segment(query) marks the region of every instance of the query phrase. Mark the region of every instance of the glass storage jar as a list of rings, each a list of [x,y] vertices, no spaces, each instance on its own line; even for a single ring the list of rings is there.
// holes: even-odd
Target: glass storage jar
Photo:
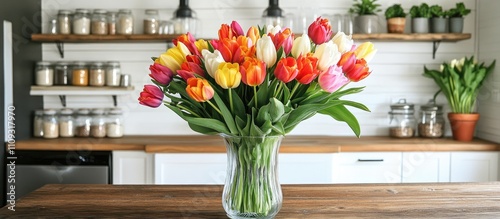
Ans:
[[[75,123],[73,115],[73,110],[71,109],[65,108],[60,111],[59,118],[59,136],[62,137],[74,137],[75,135]]]
[[[105,79],[106,75],[104,63],[100,62],[95,62],[90,65],[89,78],[89,85],[92,86],[104,86],[105,84]]]
[[[115,12],[108,12],[107,15],[107,22],[108,34],[111,35],[116,35],[117,23],[117,13]]]
[[[33,122],[33,133],[34,137],[43,137],[43,110],[36,110],[34,115]]]
[[[116,138],[122,137],[123,136],[124,128],[123,123],[122,110],[117,108],[109,110],[106,126],[106,133],[107,137]]]
[[[133,16],[131,10],[127,9],[120,9],[118,13],[117,33],[120,34],[127,34],[125,35],[133,34],[133,25],[134,21],[133,20]]]
[[[120,63],[116,61],[110,61],[106,63],[106,78],[105,80],[106,86],[118,86],[120,85],[120,81],[121,73]]]
[[[97,35],[106,35],[108,34],[107,21],[107,11],[102,9],[95,9],[92,15],[91,22],[91,33]]]
[[[90,124],[91,118],[89,115],[89,110],[87,109],[79,109],[77,112],[77,114],[75,120],[75,125],[76,127],[75,132],[75,136],[78,137],[89,137],[90,135]]]
[[[158,34],[159,32],[159,19],[158,10],[148,9],[146,10],[145,11],[145,17],[143,21],[143,33],[146,34]]]
[[[53,67],[52,67],[50,62],[46,62],[42,61],[41,62],[37,62],[36,67],[35,73],[36,81],[36,85],[45,86],[49,86],[53,85],[54,73]]]
[[[58,34],[57,19],[51,19],[49,22],[48,29],[47,33],[50,34]]]
[[[90,34],[91,21],[90,18],[90,11],[87,9],[76,9],[73,20],[73,24],[72,29],[73,27],[73,33],[79,35],[86,35]]]
[[[409,138],[414,136],[416,131],[416,120],[414,114],[414,104],[408,103],[407,104],[406,99],[401,99],[395,104],[391,105],[391,110],[389,113],[390,119],[389,136],[397,138]]]
[[[61,34],[71,34],[71,16],[72,12],[68,10],[59,10],[58,13],[57,17],[58,33]]]
[[[443,116],[442,105],[438,105],[431,99],[427,105],[422,105],[420,109],[420,116],[418,126],[418,133],[420,137],[433,138],[439,138],[444,136],[445,126],[445,121]]]
[[[92,137],[101,138],[106,136],[106,121],[103,109],[95,109],[91,111],[91,116],[90,135]]]
[[[72,66],[72,85],[79,86],[87,86],[89,83],[89,76],[88,69],[85,62],[74,62]]]
[[[52,109],[45,109],[43,113],[43,138],[58,138],[59,136],[59,130],[57,116],[57,111]]]
[[[71,81],[70,78],[70,72],[69,63],[65,62],[57,62],[55,66],[54,81],[54,85],[69,85]]]

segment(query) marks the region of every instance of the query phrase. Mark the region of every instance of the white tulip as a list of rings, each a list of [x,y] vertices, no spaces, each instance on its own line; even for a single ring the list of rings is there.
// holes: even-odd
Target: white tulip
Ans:
[[[203,49],[202,51],[202,55],[205,62],[205,67],[209,75],[213,78],[214,78],[215,73],[218,68],[219,64],[225,62],[225,61],[220,51],[216,50],[212,53],[208,50],[207,49]]]
[[[264,61],[266,64],[267,68],[271,68],[276,62],[277,58],[277,52],[271,37],[267,35],[266,35],[256,41],[256,51],[257,59]]]
[[[303,34],[301,37],[297,37],[293,42],[292,48],[292,52],[291,52],[293,57],[297,58],[302,54],[306,54],[310,52],[311,50],[311,43],[309,38],[307,34]]]
[[[281,26],[277,25],[275,26],[271,25],[267,25],[266,29],[267,33],[270,33],[274,35],[277,34],[280,30],[281,32]]]
[[[338,50],[342,53],[343,53],[347,52],[351,50],[353,45],[354,45],[354,42],[351,35],[347,35],[343,32],[337,32],[335,36],[332,39],[333,42],[338,46]]]
[[[313,56],[318,58],[318,64],[317,68],[322,71],[326,71],[327,70],[333,65],[337,64],[341,57],[341,54],[338,49],[337,45],[332,42],[333,41],[328,41],[328,42],[321,44],[320,45],[316,47],[316,50]]]

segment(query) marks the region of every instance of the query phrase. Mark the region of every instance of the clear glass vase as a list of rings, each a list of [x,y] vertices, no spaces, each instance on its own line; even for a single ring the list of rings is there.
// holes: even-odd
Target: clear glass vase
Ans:
[[[283,199],[282,197],[281,186],[278,179],[278,153],[282,138],[282,136],[248,137],[241,137],[222,135],[226,145],[227,155],[227,173],[222,200],[223,206],[229,218],[274,218],[281,208]]]

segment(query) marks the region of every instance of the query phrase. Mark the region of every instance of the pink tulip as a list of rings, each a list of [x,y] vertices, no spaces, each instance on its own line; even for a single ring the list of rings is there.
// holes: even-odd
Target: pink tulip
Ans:
[[[234,36],[238,37],[239,36],[244,35],[243,29],[242,28],[238,22],[234,21],[232,21],[231,24],[231,28]]]
[[[138,99],[140,104],[154,108],[160,106],[163,100],[164,95],[162,90],[158,87],[154,85],[145,85],[143,90],[140,94],[140,96]]]
[[[342,70],[343,69],[336,65],[333,65],[319,75],[318,80],[318,82],[322,89],[330,93],[331,93],[337,90],[341,87],[345,85],[349,82],[349,79],[343,74]]]
[[[154,63],[152,66],[151,64],[149,69],[151,73],[148,75],[160,84],[165,86],[169,84],[172,81],[174,74],[170,69],[158,63]]]

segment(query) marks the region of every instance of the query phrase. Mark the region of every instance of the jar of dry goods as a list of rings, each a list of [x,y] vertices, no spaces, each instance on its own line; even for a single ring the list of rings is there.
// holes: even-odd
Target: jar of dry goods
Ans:
[[[118,86],[120,85],[120,81],[121,73],[120,63],[116,61],[110,61],[106,63],[106,76],[105,83],[106,81],[106,86]]]
[[[107,15],[107,22],[108,34],[111,35],[116,35],[117,23],[117,13],[115,12],[108,12]]]
[[[69,63],[65,62],[57,62],[55,66],[54,81],[54,85],[68,85],[71,83],[70,78],[70,72]]]
[[[133,25],[134,21],[133,20],[133,16],[131,10],[127,9],[120,9],[118,13],[117,32],[119,34],[133,34]]]
[[[88,69],[85,62],[74,62],[72,66],[72,85],[79,86],[87,86],[89,83],[89,76]]]
[[[104,110],[102,109],[95,109],[91,111],[91,116],[90,135],[92,137],[101,138],[106,136],[106,120],[104,114]]]
[[[97,35],[107,35],[108,33],[107,20],[107,11],[102,9],[95,9],[92,15],[91,22],[91,33]]]
[[[75,120],[75,124],[76,128],[75,131],[75,136],[78,137],[89,137],[90,135],[90,124],[91,118],[89,114],[89,110],[87,109],[79,109],[76,116]]]
[[[57,17],[58,31],[59,34],[71,34],[71,14],[72,12],[68,10],[59,10],[58,13]]]
[[[122,137],[123,135],[124,130],[122,114],[122,110],[117,108],[116,109],[112,109],[109,111],[106,126],[106,133],[107,137],[115,138]]]
[[[158,34],[159,32],[159,24],[160,26],[159,19],[158,10],[148,9],[146,10],[145,11],[145,17],[143,21],[143,30],[144,34]]]
[[[92,86],[104,86],[105,84],[105,79],[106,75],[104,63],[100,62],[95,62],[90,65],[89,78],[89,85]]]
[[[43,113],[43,137],[46,138],[58,138],[59,136],[59,130],[56,110],[50,109],[46,109]]]
[[[33,129],[34,137],[43,137],[43,110],[36,110],[34,116],[33,125]]]
[[[90,11],[87,9],[76,9],[75,14],[73,20],[73,33],[79,35],[86,35],[90,34],[91,21],[90,16]]]
[[[444,131],[445,121],[443,116],[442,105],[438,105],[431,99],[427,105],[422,105],[420,109],[420,117],[418,125],[418,132],[420,137],[433,138],[438,138],[444,136]]]
[[[36,85],[45,86],[49,86],[53,85],[54,71],[52,65],[51,67],[51,63],[42,61],[41,62],[37,62],[36,67],[35,73],[36,79]]]
[[[74,137],[75,135],[75,123],[73,115],[73,110],[66,108],[62,109],[59,115],[59,136],[62,137]]]
[[[389,136],[397,138],[407,138],[415,136],[416,126],[416,122],[414,114],[414,104],[408,103],[407,104],[406,99],[401,99],[395,104],[391,105],[391,110],[389,113],[390,119]]]

